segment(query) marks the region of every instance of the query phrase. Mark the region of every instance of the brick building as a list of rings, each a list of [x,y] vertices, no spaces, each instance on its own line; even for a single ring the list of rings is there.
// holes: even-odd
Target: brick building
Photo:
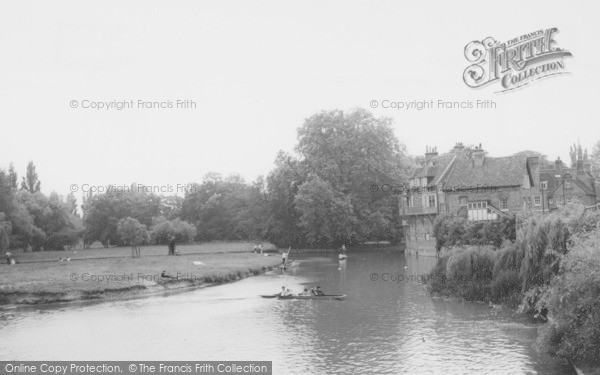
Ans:
[[[585,206],[593,206],[597,204],[599,198],[598,193],[600,189],[591,172],[591,163],[588,161],[578,160],[576,167],[572,168],[566,167],[559,158],[551,165],[544,166],[540,173],[540,179],[544,205],[546,210],[553,210],[576,199]]]
[[[425,156],[425,165],[415,171],[410,181],[410,189],[400,197],[400,211],[403,221],[407,252],[428,255],[435,255],[435,239],[432,234],[433,224],[438,215],[447,212],[463,216],[471,220],[492,220],[504,215],[517,212],[527,208],[542,209],[542,193],[540,189],[540,171],[539,158],[535,156],[517,155],[505,157],[487,157],[481,145],[473,149],[467,149],[459,142],[451,152],[439,156],[436,149],[427,149]]]

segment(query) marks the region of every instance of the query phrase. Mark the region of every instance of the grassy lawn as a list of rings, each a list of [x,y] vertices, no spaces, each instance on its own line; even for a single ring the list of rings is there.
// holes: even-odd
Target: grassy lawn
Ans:
[[[126,298],[133,295],[179,289],[206,284],[228,282],[244,277],[262,273],[279,264],[282,260],[275,254],[267,256],[248,252],[247,243],[213,243],[209,244],[178,246],[179,256],[167,256],[166,246],[149,246],[141,248],[142,258],[132,260],[129,248],[94,249],[78,251],[71,256],[73,260],[69,262],[47,261],[66,256],[67,252],[52,252],[54,256],[47,256],[51,252],[33,253],[19,253],[15,256],[20,263],[10,266],[4,264],[0,266],[0,304],[55,302],[107,298],[118,296]],[[161,278],[161,271],[165,271],[175,278]],[[34,255],[28,262],[21,259]]]
[[[113,247],[111,248],[75,249],[67,251],[18,252],[12,252],[16,261],[20,263],[50,261],[57,261],[61,258],[71,257],[71,260],[101,258],[110,258],[131,257],[131,251],[130,247]],[[177,250],[181,255],[194,254],[221,253],[230,253],[251,252],[255,243],[247,242],[224,242],[216,241],[207,243],[195,244],[179,244],[176,246]],[[167,254],[168,250],[167,245],[150,245],[141,247],[141,251],[142,257],[155,256],[163,256]],[[263,250],[276,249],[273,245],[266,243],[263,246]]]

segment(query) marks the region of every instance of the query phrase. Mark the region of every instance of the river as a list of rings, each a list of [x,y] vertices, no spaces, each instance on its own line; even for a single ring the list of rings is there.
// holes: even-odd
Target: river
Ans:
[[[348,260],[340,262],[331,254],[292,254],[292,258],[302,260],[300,267],[284,272],[276,271],[234,283],[172,295],[99,303],[85,303],[0,310],[0,360],[264,360],[273,361],[274,374],[429,374],[570,374],[571,370],[566,363],[537,354],[533,348],[538,326],[515,318],[511,313],[476,303],[463,303],[430,298],[416,278],[427,273],[435,263],[434,258],[406,256],[400,252],[376,251],[350,254]],[[348,294],[345,301],[283,300],[258,298],[258,294],[271,294],[280,290],[283,284],[296,291],[319,284],[327,294]],[[386,280],[398,274],[400,282]]]

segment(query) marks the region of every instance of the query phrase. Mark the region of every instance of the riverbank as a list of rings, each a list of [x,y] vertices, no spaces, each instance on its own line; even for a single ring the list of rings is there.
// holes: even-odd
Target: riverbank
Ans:
[[[4,265],[0,267],[0,305],[27,304],[37,304],[138,297],[149,294],[222,284],[269,271],[281,262],[280,257],[246,253],[210,253],[206,254],[190,254],[178,256],[149,256],[136,259],[111,257],[107,258],[80,259],[67,262],[48,262],[22,263],[11,266]],[[163,271],[171,277],[163,277]]]

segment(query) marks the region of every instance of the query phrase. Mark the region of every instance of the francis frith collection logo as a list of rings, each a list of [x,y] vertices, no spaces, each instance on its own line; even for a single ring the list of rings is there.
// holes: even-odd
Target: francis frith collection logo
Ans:
[[[501,43],[489,36],[481,41],[473,41],[466,45],[464,52],[466,59],[472,64],[464,70],[463,79],[466,85],[472,88],[479,88],[495,82],[499,83],[501,88],[498,92],[509,91],[529,84],[537,79],[569,73],[565,70],[564,58],[573,55],[568,51],[557,47],[554,37],[558,32],[558,28],[550,28],[535,31]]]

